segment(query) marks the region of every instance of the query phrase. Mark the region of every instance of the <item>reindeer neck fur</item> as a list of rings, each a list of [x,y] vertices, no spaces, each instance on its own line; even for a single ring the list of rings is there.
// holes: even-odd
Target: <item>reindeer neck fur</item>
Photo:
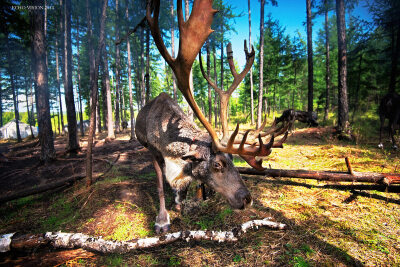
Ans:
[[[136,135],[140,143],[149,149],[156,158],[163,162],[164,173],[167,180],[174,189],[181,189],[187,186],[193,178],[191,172],[191,164],[184,159],[195,152],[203,158],[208,158],[211,156],[212,144],[212,140],[208,133],[203,132],[192,122],[189,119],[174,100],[167,93],[162,93],[147,104],[139,113],[137,117],[136,130]]]

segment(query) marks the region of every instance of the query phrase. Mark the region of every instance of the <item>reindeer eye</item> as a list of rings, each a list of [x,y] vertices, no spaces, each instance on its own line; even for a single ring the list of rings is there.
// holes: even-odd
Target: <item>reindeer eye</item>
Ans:
[[[221,163],[217,162],[213,162],[213,164],[212,165],[215,170],[221,170],[223,166],[222,165]]]

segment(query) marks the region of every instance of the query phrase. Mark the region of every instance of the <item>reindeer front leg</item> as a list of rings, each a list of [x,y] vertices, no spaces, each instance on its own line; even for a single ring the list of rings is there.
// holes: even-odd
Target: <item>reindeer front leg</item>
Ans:
[[[159,198],[160,205],[159,209],[159,213],[157,217],[156,216],[155,231],[158,235],[161,232],[168,232],[170,227],[170,220],[169,215],[166,209],[163,185],[163,176],[160,164],[154,156],[153,157],[153,163],[155,168],[157,179],[157,187]]]

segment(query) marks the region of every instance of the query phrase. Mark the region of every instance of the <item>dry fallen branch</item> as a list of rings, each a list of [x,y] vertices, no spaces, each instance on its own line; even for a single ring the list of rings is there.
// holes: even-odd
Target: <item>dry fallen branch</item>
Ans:
[[[134,250],[155,247],[166,244],[172,243],[179,240],[184,240],[188,242],[191,240],[197,241],[204,240],[210,240],[220,242],[233,242],[237,241],[239,237],[249,229],[261,227],[267,227],[273,229],[285,229],[285,224],[273,222],[269,220],[271,218],[266,218],[262,220],[254,220],[246,222],[230,231],[182,231],[155,237],[151,237],[127,241],[115,241],[105,240],[100,237],[94,237],[79,233],[46,232],[46,234],[26,235],[14,238],[14,234],[7,234],[0,237],[0,252],[5,252],[15,250],[20,250],[32,248],[36,248],[41,245],[50,245],[55,248],[81,248],[92,251],[104,253],[126,253]]]
[[[86,175],[75,175],[53,182],[49,183],[39,186],[27,189],[24,189],[13,193],[0,196],[0,203],[8,202],[9,201],[28,196],[45,192],[54,189],[64,186],[72,185],[73,183],[86,177]],[[101,179],[105,174],[109,172],[119,159],[120,158],[120,154],[119,153],[117,157],[113,162],[107,161],[108,164],[110,164],[109,168],[103,173],[102,174],[97,176],[94,180],[96,181]]]

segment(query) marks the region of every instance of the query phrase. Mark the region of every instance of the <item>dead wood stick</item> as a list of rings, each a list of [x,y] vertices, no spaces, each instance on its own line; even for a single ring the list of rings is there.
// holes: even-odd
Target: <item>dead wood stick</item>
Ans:
[[[230,231],[182,231],[159,236],[133,240],[129,241],[117,241],[105,240],[99,237],[93,237],[85,234],[79,233],[48,232],[45,234],[27,235],[14,238],[12,234],[7,234],[0,237],[0,252],[5,252],[17,249],[25,249],[38,247],[40,245],[50,245],[56,248],[81,248],[92,251],[104,253],[125,253],[139,249],[151,248],[181,240],[190,241],[210,240],[220,242],[234,242],[249,229],[261,227],[267,227],[273,229],[285,229],[286,225],[281,223],[273,222],[269,220],[271,218],[266,218],[262,220],[254,220],[246,222]]]
[[[351,164],[348,157],[345,157],[345,160],[346,164],[349,174],[354,175]]]
[[[331,181],[340,182],[360,182],[382,184],[388,185],[395,184],[400,184],[400,174],[386,174],[366,172],[353,172],[353,175],[346,172],[315,171],[301,170],[270,169],[266,169],[262,171],[254,170],[256,169],[242,167],[238,167],[239,173],[243,174],[254,175],[259,175],[275,177],[299,178],[306,179],[311,179]]]

